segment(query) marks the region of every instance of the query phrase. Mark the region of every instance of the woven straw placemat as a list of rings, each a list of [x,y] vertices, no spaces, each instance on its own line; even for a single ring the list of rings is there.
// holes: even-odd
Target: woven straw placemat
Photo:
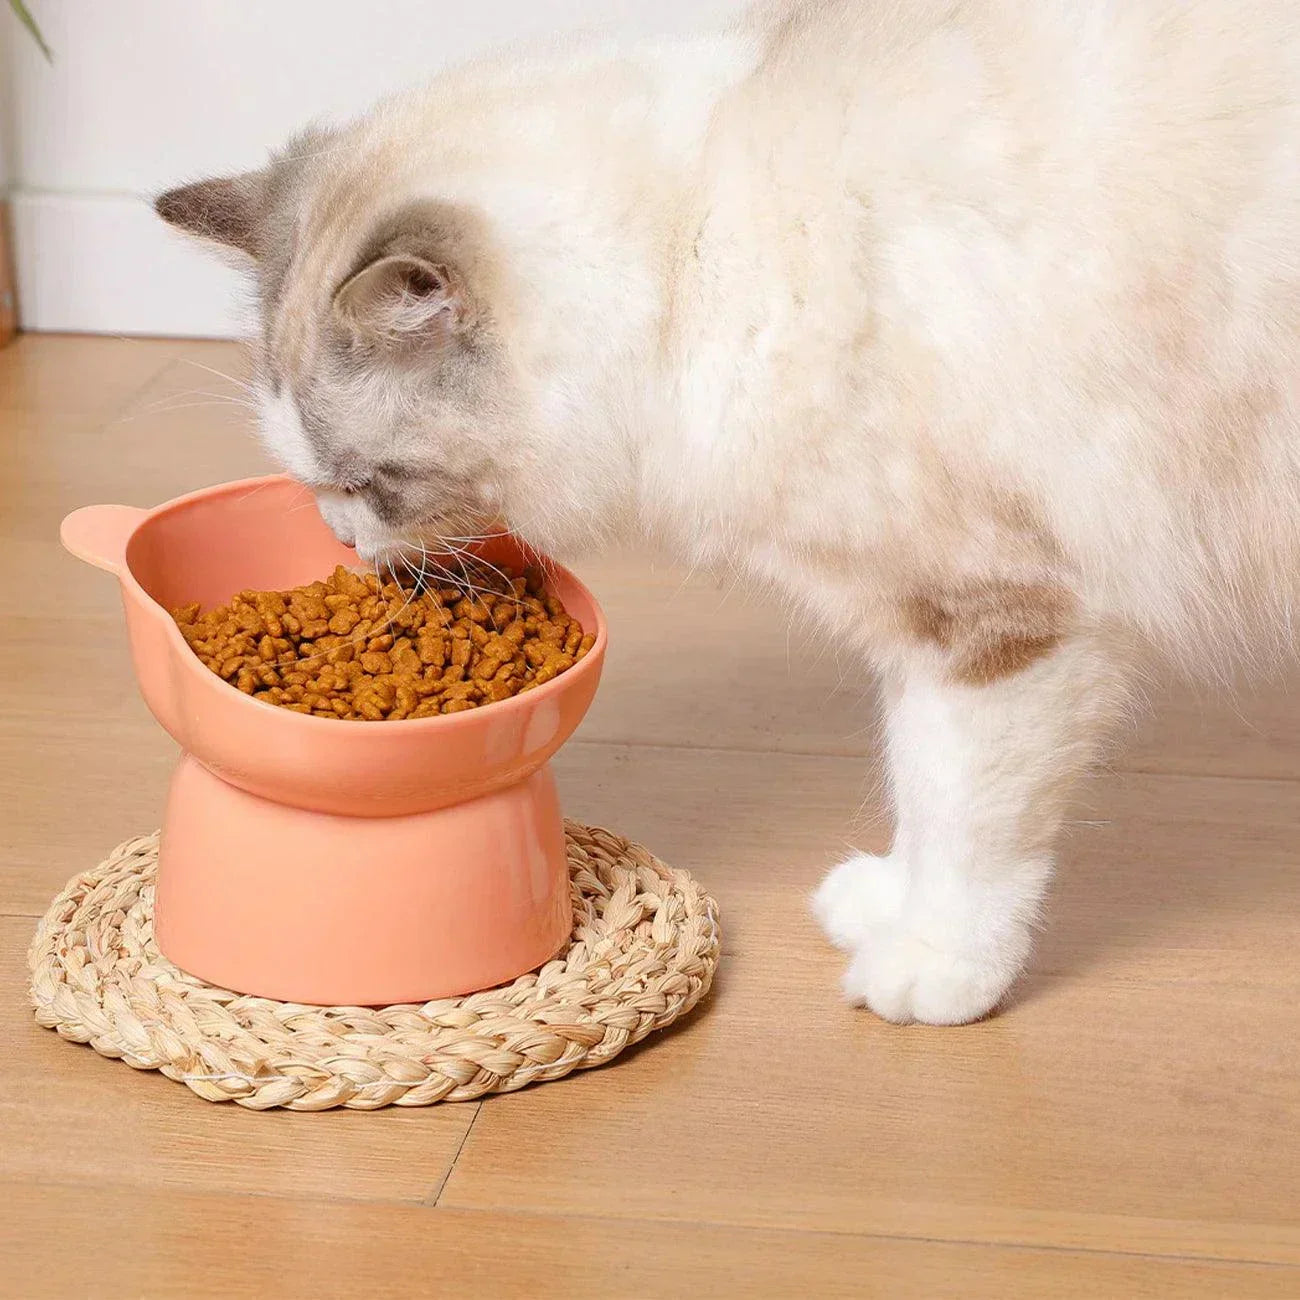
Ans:
[[[507,986],[459,998],[383,1008],[323,1008],[234,994],[189,977],[161,956],[153,941],[152,912],[158,836],[139,837],[120,846],[98,867],[71,880],[40,923],[29,953],[32,1001],[39,1024],[139,1069],[156,1069],[210,1101],[232,1101],[251,1109],[372,1109],[474,1099],[600,1065],[690,1011],[711,987],[721,945],[716,905],[688,873],[667,868],[646,850],[610,832],[569,822],[566,831],[575,921],[570,946],[549,964]]]

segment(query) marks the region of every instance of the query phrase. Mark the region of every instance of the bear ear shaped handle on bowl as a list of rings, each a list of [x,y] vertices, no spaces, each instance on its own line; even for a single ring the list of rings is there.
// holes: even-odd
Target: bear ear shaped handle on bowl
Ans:
[[[120,577],[125,567],[127,541],[148,512],[140,507],[114,504],[84,506],[65,517],[60,527],[60,540],[65,549],[77,558]]]

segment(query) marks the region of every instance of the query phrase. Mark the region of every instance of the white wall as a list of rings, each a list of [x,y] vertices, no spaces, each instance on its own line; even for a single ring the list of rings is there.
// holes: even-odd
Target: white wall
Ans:
[[[240,278],[161,226],[141,198],[184,179],[254,166],[270,148],[311,118],[350,116],[378,97],[481,50],[535,34],[589,28],[668,33],[700,27],[744,6],[744,0],[434,0],[282,0],[260,5],[230,0],[28,0],[56,54],[51,67],[13,25],[1,4],[0,99],[0,157],[4,156],[4,115],[12,116],[7,147],[22,324],[27,329],[228,336],[242,327]]]

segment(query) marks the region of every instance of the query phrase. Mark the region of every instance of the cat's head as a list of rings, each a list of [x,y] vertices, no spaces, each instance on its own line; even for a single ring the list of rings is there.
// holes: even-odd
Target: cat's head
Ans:
[[[583,231],[517,203],[508,206],[520,218],[512,228],[488,211],[495,185],[484,202],[419,151],[359,145],[344,133],[303,136],[261,171],[182,186],[158,197],[155,208],[166,221],[234,252],[255,277],[260,318],[254,379],[261,403],[263,439],[284,467],[315,490],[323,516],[336,533],[367,557],[384,556],[406,540],[468,539],[505,524],[543,547],[567,548],[590,533],[591,520],[618,513],[629,488],[626,455],[614,448],[619,435],[577,430],[573,419],[587,382],[582,367],[601,352],[602,321],[572,319],[574,276],[555,240],[581,240]],[[529,245],[530,231],[550,230],[551,246]]]

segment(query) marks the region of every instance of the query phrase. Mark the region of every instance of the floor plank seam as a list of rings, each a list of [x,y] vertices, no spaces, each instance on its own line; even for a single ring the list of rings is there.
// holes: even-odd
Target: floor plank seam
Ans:
[[[474,1112],[442,1178],[435,1189],[425,1197],[423,1203],[434,1208],[438,1206],[441,1198],[454,1172],[467,1143],[481,1113],[484,1103],[480,1101],[475,1104]]]
[[[620,748],[661,751],[669,753],[688,751],[704,754],[735,754],[768,757],[831,759],[858,764],[876,762],[874,753],[857,754],[831,750],[764,746],[714,744],[591,737],[585,737],[578,733],[568,744],[596,748]]]
[[[824,749],[708,744],[586,737],[579,732],[569,743],[574,746],[662,751],[669,754],[687,751],[703,754],[734,754],[782,758],[833,760],[871,767],[878,765],[882,755],[880,750],[865,751],[860,754]],[[1141,776],[1164,780],[1202,780],[1238,783],[1271,783],[1291,785],[1300,782],[1300,775],[1256,774],[1209,771],[1162,770],[1158,767],[1120,763],[1098,769],[1093,775],[1094,782],[1113,776]]]
[[[425,1206],[426,1198],[419,1192],[403,1195],[324,1194],[317,1192],[304,1192],[298,1188],[281,1191],[219,1185],[108,1177],[88,1173],[84,1178],[64,1177],[27,1177],[16,1172],[0,1176],[0,1185],[21,1186],[24,1190],[45,1188],[71,1191],[100,1190],[181,1195],[209,1198],[238,1197],[295,1204],[401,1207],[419,1209]]]

